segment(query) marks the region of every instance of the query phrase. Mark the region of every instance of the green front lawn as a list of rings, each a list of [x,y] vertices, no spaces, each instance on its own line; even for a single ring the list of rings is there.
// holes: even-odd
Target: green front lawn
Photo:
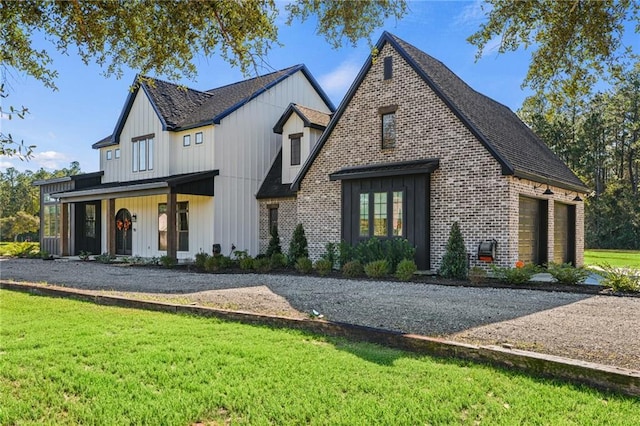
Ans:
[[[584,259],[585,266],[594,266],[606,263],[614,267],[631,268],[640,268],[640,251],[628,250],[597,250],[585,250]]]
[[[207,424],[386,424],[640,424],[640,401],[585,388],[459,361],[440,360],[373,345],[315,336],[300,331],[278,330],[211,319],[101,306],[0,290],[0,424],[169,424],[188,425],[200,422]]]

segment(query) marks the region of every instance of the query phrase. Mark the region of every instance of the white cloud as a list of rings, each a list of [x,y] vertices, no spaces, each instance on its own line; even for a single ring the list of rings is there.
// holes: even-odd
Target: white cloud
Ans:
[[[485,2],[480,0],[476,0],[463,8],[461,12],[453,20],[454,26],[461,26],[470,27],[477,29],[480,23],[482,23],[486,18],[485,13],[489,11],[489,5],[485,4]]]
[[[360,69],[359,65],[352,61],[345,61],[339,65],[336,69],[319,77],[319,85],[322,86],[329,96],[334,99],[341,99],[344,95],[357,75]]]
[[[9,161],[0,161],[0,169],[5,170],[12,167],[15,167],[13,163]]]
[[[43,151],[35,154],[33,158],[29,162],[48,169],[59,169],[63,167],[66,167],[71,160],[66,154],[60,152],[54,151]]]

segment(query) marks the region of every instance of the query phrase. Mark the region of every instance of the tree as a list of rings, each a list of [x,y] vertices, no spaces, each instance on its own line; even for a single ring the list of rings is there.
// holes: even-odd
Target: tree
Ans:
[[[463,239],[458,222],[454,222],[451,228],[450,233],[445,252],[440,269],[440,275],[446,278],[466,279],[468,273],[467,254]]]
[[[270,258],[275,254],[280,254],[282,253],[278,231],[277,225],[274,225],[271,230],[270,234],[271,236],[268,247],[266,252],[266,256]]]
[[[289,249],[288,256],[290,265],[294,265],[296,261],[300,258],[306,258],[309,256],[308,249],[308,242],[305,235],[304,229],[302,224],[298,224],[294,230],[290,244]]]
[[[604,75],[617,76],[624,67],[624,62],[633,57],[632,49],[622,45],[625,22],[635,22],[635,32],[640,32],[640,26],[637,22],[640,14],[640,3],[633,0],[571,1],[544,0],[524,1],[500,0],[486,0],[487,5],[483,5],[488,21],[482,25],[478,31],[467,39],[478,48],[478,57],[482,56],[484,48],[495,38],[500,38],[499,53],[514,51],[521,47],[532,49],[531,60],[524,83],[540,94],[545,93],[560,98],[564,97],[577,98],[589,93],[594,83]]]

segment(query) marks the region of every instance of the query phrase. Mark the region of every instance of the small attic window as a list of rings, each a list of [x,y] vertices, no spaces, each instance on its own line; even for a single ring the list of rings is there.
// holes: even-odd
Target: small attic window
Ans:
[[[393,74],[393,58],[390,56],[384,58],[384,80],[389,80],[392,78]]]
[[[301,139],[303,135],[302,133],[293,134],[289,135],[291,146],[291,166],[300,165],[301,163]]]

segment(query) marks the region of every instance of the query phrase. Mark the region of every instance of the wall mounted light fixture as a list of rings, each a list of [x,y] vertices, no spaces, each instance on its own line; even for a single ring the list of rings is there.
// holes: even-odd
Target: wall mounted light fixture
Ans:
[[[550,189],[548,185],[547,186],[546,190],[543,193],[543,195],[554,195],[554,192]]]
[[[135,222],[133,223],[137,222],[137,214],[134,213],[132,216],[132,222]]]

